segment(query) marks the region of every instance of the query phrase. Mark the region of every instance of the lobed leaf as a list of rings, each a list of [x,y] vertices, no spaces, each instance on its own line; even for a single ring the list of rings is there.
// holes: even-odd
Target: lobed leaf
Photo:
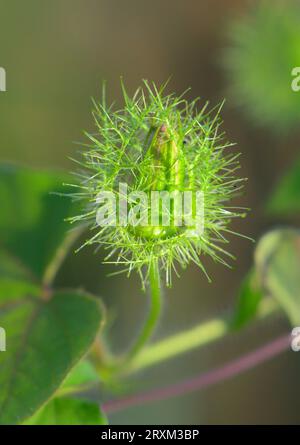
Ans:
[[[0,297],[0,326],[5,329],[7,341],[6,352],[0,352],[0,424],[16,424],[21,422],[32,414],[56,392],[70,371],[89,349],[99,331],[103,318],[103,312],[99,301],[92,297],[83,293],[68,291],[56,292],[49,301],[44,300],[29,292],[30,285],[25,294],[21,292],[18,299],[15,292],[14,299]]]

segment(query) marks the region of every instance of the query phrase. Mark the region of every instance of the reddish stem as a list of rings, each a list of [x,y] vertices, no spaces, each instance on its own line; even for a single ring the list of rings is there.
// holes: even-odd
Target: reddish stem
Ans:
[[[106,402],[102,407],[106,413],[111,413],[135,406],[153,402],[182,395],[191,392],[205,388],[238,375],[276,356],[289,348],[291,340],[289,334],[280,337],[247,354],[244,355],[222,366],[190,379],[166,387]]]

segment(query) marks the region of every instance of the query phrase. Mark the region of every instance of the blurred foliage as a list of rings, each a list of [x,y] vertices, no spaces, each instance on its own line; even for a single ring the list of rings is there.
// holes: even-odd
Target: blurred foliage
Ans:
[[[255,254],[255,259],[256,267],[260,277],[261,286],[266,294],[276,299],[288,317],[292,326],[299,326],[300,322],[300,231],[295,229],[286,228],[271,231],[262,237],[257,246]]]
[[[0,296],[0,305],[1,313],[0,320],[1,326],[5,329],[8,341],[7,351],[0,356],[1,377],[0,408],[0,424],[18,423],[28,417],[47,400],[58,388],[69,372],[91,345],[99,328],[102,315],[98,302],[81,293],[71,292],[57,292],[48,302],[26,293],[20,293],[17,301]]]
[[[73,204],[70,199],[61,197],[58,193],[68,193],[69,188],[63,186],[63,182],[68,182],[68,176],[62,173],[58,175],[53,173],[34,170],[29,168],[21,168],[8,164],[0,165],[0,199],[2,207],[0,222],[0,231],[1,247],[12,256],[22,262],[23,266],[31,270],[36,278],[42,278],[47,266],[53,258],[57,250],[64,239],[68,226],[64,219],[70,215]]]
[[[62,242],[66,235],[66,226],[62,219],[70,213],[70,204],[64,197],[49,194],[58,190],[65,178],[64,175],[45,172],[36,172],[19,167],[1,166],[0,171],[0,193],[2,204],[0,220],[0,326],[6,330],[7,350],[0,355],[0,424],[11,424],[19,423],[30,416],[52,396],[62,383],[70,371],[90,348],[103,322],[103,311],[100,301],[81,291],[59,291],[52,288],[52,281],[65,253],[61,249]]]
[[[293,68],[299,66],[300,60],[300,6],[298,1],[290,1],[284,2],[277,0],[270,2],[256,2],[248,14],[235,20],[231,25],[229,29],[230,46],[224,51],[223,60],[227,71],[229,82],[229,93],[240,106],[241,104],[258,125],[268,125],[273,132],[287,131],[298,126],[300,121],[299,94],[293,91],[291,87],[293,78],[291,73]]]
[[[267,209],[268,213],[272,215],[281,216],[285,215],[290,216],[295,214],[299,214],[300,210],[300,159],[298,159],[293,165],[287,173],[285,173],[277,186],[273,192],[267,205]]]
[[[59,395],[64,395],[88,389],[99,383],[99,376],[91,362],[86,359],[79,362],[71,371],[67,377],[64,381],[59,391]]]
[[[232,326],[234,329],[238,329],[242,327],[256,316],[260,303],[263,297],[263,291],[258,281],[256,271],[252,270],[248,275],[243,282],[239,292],[237,308],[236,308],[233,319]]]
[[[100,410],[99,405],[95,402],[65,398],[55,398],[27,421],[26,420],[25,425],[106,425],[107,422],[106,418]]]

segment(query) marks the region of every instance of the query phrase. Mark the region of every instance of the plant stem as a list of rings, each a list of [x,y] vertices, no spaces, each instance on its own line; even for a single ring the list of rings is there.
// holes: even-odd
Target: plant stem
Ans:
[[[141,353],[131,364],[130,371],[135,371],[149,367],[183,353],[210,343],[224,336],[228,333],[229,329],[228,323],[225,320],[216,318],[217,319],[210,320],[183,332],[174,335],[160,341],[150,346]]]
[[[137,357],[138,355],[150,339],[152,336],[157,326],[157,325],[161,311],[162,304],[161,297],[161,285],[160,280],[159,265],[157,260],[153,260],[153,261],[150,267],[149,276],[150,300],[150,305],[149,314],[147,318],[143,328],[139,336],[127,354],[125,359],[126,363],[133,360],[133,358]]]
[[[82,232],[84,228],[80,227],[68,232],[64,240],[55,253],[55,254],[47,268],[44,274],[43,279],[43,286],[48,289],[52,284],[56,276],[56,275],[71,247]]]
[[[211,343],[223,337],[227,334],[233,331],[230,317],[227,316],[213,319],[198,325],[190,329],[171,336],[155,343],[146,348],[133,360],[128,369],[129,372],[134,372],[154,365],[168,359],[191,350]],[[256,318],[261,319],[273,314],[278,309],[278,305],[272,300],[266,299],[260,305],[259,311]]]
[[[208,387],[231,378],[253,368],[258,365],[267,361],[285,351],[290,347],[290,334],[286,334],[240,357],[219,367],[195,377],[163,388],[157,389],[107,402],[102,407],[108,414],[135,406],[162,400],[169,398],[175,397]]]
[[[153,260],[150,266],[149,273],[149,283],[150,305],[144,325],[138,337],[128,351],[123,356],[117,357],[108,351],[106,350],[103,358],[103,354],[102,347],[99,355],[99,345],[95,343],[92,353],[94,363],[101,377],[102,381],[108,381],[121,374],[127,374],[131,366],[132,361],[138,357],[147,343],[151,338],[157,326],[161,311],[162,303],[162,295],[158,260]]]

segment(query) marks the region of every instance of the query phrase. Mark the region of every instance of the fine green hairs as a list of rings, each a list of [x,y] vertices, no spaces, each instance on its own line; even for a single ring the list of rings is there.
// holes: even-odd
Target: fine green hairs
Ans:
[[[144,284],[147,279],[152,262],[158,263],[161,271],[165,271],[167,285],[171,285],[171,272],[176,270],[176,264],[186,267],[190,262],[194,262],[206,273],[201,260],[201,255],[206,254],[225,264],[225,256],[232,257],[221,245],[227,243],[226,235],[230,232],[228,225],[231,219],[244,215],[244,210],[230,206],[229,201],[238,194],[245,179],[235,177],[239,164],[239,154],[232,151],[232,144],[227,142],[221,129],[220,108],[208,112],[208,104],[201,105],[199,98],[190,103],[183,97],[165,93],[165,86],[160,89],[146,81],[131,98],[122,84],[124,106],[121,110],[106,105],[104,93],[102,103],[94,103],[95,134],[87,134],[90,143],[82,152],[80,183],[73,197],[82,201],[83,212],[72,219],[73,223],[87,223],[93,232],[85,244],[100,244],[109,251],[105,261],[123,265],[126,271],[138,270]],[[121,190],[120,185],[126,184],[126,196],[132,196],[128,201],[128,213],[135,217],[135,224],[128,224],[128,219],[121,221],[113,215],[120,201],[125,198],[125,192]],[[113,193],[117,201],[105,205],[107,220],[102,226],[97,219],[100,203],[99,196],[102,192],[109,198]],[[151,222],[155,211],[148,208],[156,192],[161,199],[164,193],[170,193],[169,208],[159,202],[156,223]],[[202,198],[201,232],[193,229],[191,222],[184,219],[188,212],[192,218],[197,214],[196,204],[200,202]],[[181,202],[177,197],[189,191],[190,209],[180,207]],[[179,207],[184,216],[179,225],[174,211]],[[139,211],[140,224],[136,224],[136,216]]]

